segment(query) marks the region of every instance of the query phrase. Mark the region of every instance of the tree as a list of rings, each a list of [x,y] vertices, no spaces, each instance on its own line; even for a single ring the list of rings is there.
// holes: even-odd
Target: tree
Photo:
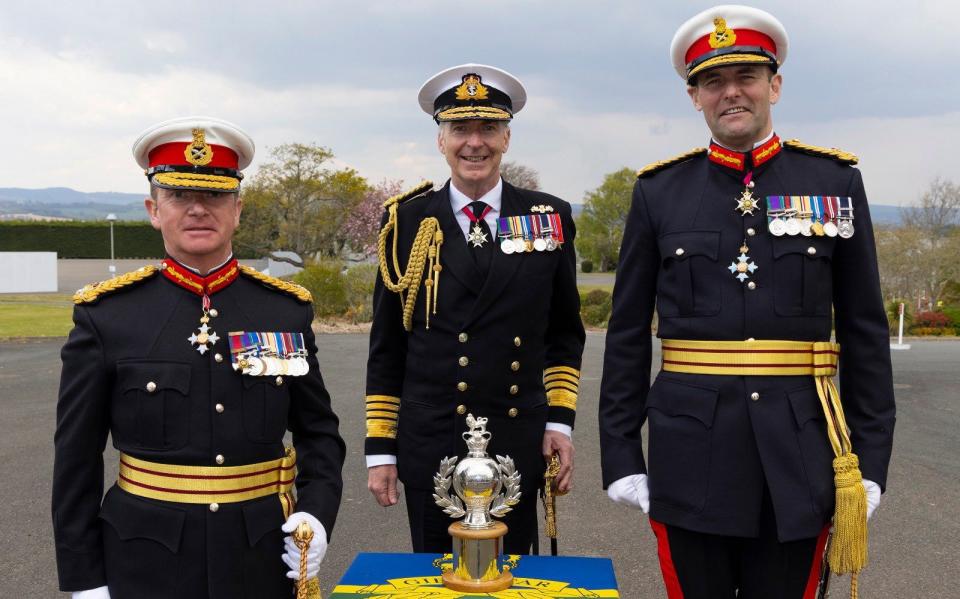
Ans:
[[[618,171],[606,175],[602,184],[596,189],[585,194],[584,209],[577,222],[578,234],[577,242],[578,250],[583,257],[592,260],[597,266],[599,271],[606,271],[616,267],[625,224],[631,201],[632,191],[636,178],[635,171],[625,167]]]
[[[276,147],[271,152],[273,161],[262,166],[253,179],[243,190],[244,210],[235,241],[238,246],[261,255],[280,250],[292,251],[301,257],[301,261],[282,259],[300,266],[309,258],[339,257],[347,246],[347,237],[342,224],[363,199],[369,187],[365,179],[351,168],[335,169],[329,165],[334,156],[329,149],[311,144],[290,143]]]
[[[930,306],[936,305],[951,282],[960,280],[960,264],[956,258],[960,253],[960,186],[938,177],[933,180],[921,197],[919,205],[901,208],[904,229],[912,230],[916,240],[909,254],[909,262],[904,268],[916,270],[919,281],[914,289],[927,298]]]
[[[385,179],[376,185],[368,189],[363,199],[347,217],[344,223],[344,233],[349,247],[352,251],[367,257],[373,255],[376,251],[381,219],[384,213],[383,203],[389,198],[403,192],[402,181]]]
[[[541,189],[540,185],[538,172],[534,169],[511,161],[502,162],[500,169],[501,176],[503,180],[517,187],[530,190],[538,191]]]

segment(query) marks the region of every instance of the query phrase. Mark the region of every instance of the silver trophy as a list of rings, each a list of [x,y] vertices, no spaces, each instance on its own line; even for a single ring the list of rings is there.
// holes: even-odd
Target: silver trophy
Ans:
[[[466,420],[469,430],[461,435],[468,446],[468,456],[458,463],[458,457],[446,457],[441,461],[439,471],[434,475],[435,491],[433,496],[437,505],[453,518],[465,518],[452,524],[448,530],[453,538],[453,569],[443,575],[444,585],[454,590],[466,592],[493,592],[507,588],[512,585],[512,574],[501,567],[502,553],[502,539],[507,531],[506,525],[490,517],[503,517],[520,501],[520,477],[510,456],[497,456],[495,461],[485,452],[492,434],[486,430],[487,419],[468,414]],[[452,484],[455,494],[449,494]]]

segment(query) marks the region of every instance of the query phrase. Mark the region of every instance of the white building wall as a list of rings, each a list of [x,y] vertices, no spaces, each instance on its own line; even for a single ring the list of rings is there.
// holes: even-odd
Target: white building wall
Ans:
[[[57,254],[53,252],[0,252],[0,293],[23,293],[54,292],[58,290]]]

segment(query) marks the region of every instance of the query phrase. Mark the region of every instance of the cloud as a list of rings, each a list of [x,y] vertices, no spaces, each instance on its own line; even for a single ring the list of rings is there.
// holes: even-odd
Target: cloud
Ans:
[[[670,68],[666,49],[677,25],[714,1],[665,3],[490,0],[480,18],[472,7],[429,0],[359,3],[295,1],[272,5],[246,0],[225,4],[170,0],[159,13],[154,2],[109,0],[83,10],[68,2],[9,4],[0,23],[0,79],[0,101],[6,115],[0,186],[43,187],[61,185],[88,191],[138,191],[146,185],[129,155],[129,145],[142,129],[159,120],[195,112],[233,120],[252,132],[259,148],[254,168],[269,158],[268,148],[287,142],[313,142],[332,148],[341,164],[351,165],[370,179],[446,179],[446,165],[434,146],[436,127],[416,105],[416,91],[427,76],[453,64],[471,61],[500,65],[522,78],[531,98],[515,125],[509,158],[539,170],[544,188],[573,202],[601,183],[604,174],[625,166],[633,168],[706,143],[709,137],[700,116],[691,109],[682,82]],[[953,25],[960,21],[960,5],[943,0],[908,5],[890,0],[792,3],[781,0],[763,4],[787,25],[792,42],[785,70],[785,95],[774,114],[782,135],[859,152],[872,201],[886,203],[912,202],[933,174],[957,178],[947,141],[957,139],[960,80],[942,72],[956,55]]]

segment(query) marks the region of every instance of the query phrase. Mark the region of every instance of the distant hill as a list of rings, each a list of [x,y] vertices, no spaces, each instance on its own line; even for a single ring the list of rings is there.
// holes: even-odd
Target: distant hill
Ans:
[[[110,213],[114,213],[121,220],[145,220],[146,216],[143,206],[143,200],[146,194],[110,192],[81,192],[68,188],[56,187],[43,189],[0,188],[0,216],[20,214],[30,215],[32,219],[38,217],[51,217],[81,220],[102,220]]]

